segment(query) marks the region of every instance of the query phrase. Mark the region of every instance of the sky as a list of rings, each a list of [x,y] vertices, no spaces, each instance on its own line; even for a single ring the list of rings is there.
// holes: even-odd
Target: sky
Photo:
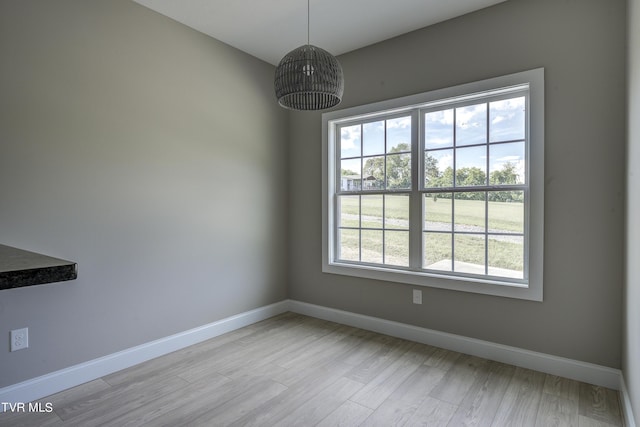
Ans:
[[[508,99],[471,105],[455,108],[455,121],[453,108],[431,111],[423,115],[425,149],[430,150],[429,154],[437,159],[440,172],[453,165],[455,149],[456,167],[478,167],[488,174],[495,170],[500,170],[508,162],[515,164],[521,183],[525,180],[525,146],[523,141],[500,143],[504,141],[523,140],[525,135],[525,98],[521,96]],[[341,158],[384,154],[384,138],[385,120],[341,128]],[[402,142],[410,143],[411,133],[411,117],[408,116],[386,120],[388,152]],[[342,161],[342,169],[357,170],[360,161]],[[487,136],[487,125],[489,129],[489,169],[487,172],[487,146],[468,147],[474,144],[485,144]],[[454,149],[454,130],[456,137],[456,144]]]

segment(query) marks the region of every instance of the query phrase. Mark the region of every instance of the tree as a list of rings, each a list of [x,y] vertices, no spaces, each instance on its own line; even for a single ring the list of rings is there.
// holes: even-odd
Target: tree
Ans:
[[[519,183],[519,175],[517,174],[516,165],[510,162],[506,162],[503,166],[501,170],[495,170],[490,175],[490,184],[495,185],[511,185]],[[489,192],[489,200],[499,202],[517,202],[522,203],[524,197],[522,191],[504,191],[500,192]]]
[[[357,172],[347,169],[341,169],[341,176],[357,176],[361,175]]]
[[[510,162],[506,162],[501,170],[496,170],[490,173],[490,184],[496,185],[503,184],[518,184],[519,176],[516,171],[516,165]]]
[[[477,167],[465,167],[456,170],[456,186],[469,186],[486,185],[486,176],[485,172],[481,169]]]
[[[438,160],[434,157],[427,153],[425,157],[425,176],[427,185],[433,187],[440,177],[438,165]]]
[[[400,143],[390,151],[386,157],[387,161],[386,170],[387,188],[410,188],[411,184],[411,161],[410,148],[409,144],[405,143]],[[371,185],[370,183],[368,188],[383,188],[385,177],[385,156],[366,158],[363,169],[364,174],[363,179],[365,180],[370,177],[376,178]]]

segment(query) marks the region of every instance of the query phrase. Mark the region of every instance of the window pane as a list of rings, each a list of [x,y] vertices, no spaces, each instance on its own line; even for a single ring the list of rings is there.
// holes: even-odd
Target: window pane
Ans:
[[[486,143],[487,124],[487,104],[478,104],[460,108],[456,108],[456,146],[478,144],[482,144]]]
[[[489,235],[488,246],[488,274],[503,277],[524,279],[524,239],[520,236],[503,236]]]
[[[474,232],[485,232],[485,192],[466,192],[455,194],[454,211],[454,217],[455,231]]]
[[[453,187],[453,150],[438,150],[436,151],[426,151],[424,160],[425,164],[424,168],[425,172],[425,187],[429,188],[446,187]]]
[[[360,210],[359,201],[359,196],[338,196],[339,218],[339,227],[359,227]]]
[[[383,189],[385,172],[385,159],[384,155],[379,157],[372,157],[364,159],[363,172],[363,190],[372,190]]]
[[[409,231],[385,231],[385,258],[384,263],[399,266],[409,266]]]
[[[359,230],[343,229],[339,229],[339,239],[338,258],[342,260],[355,261],[359,261],[360,246],[359,239]]]
[[[490,104],[490,142],[524,139],[525,135],[525,97],[519,97],[510,99],[492,102]]]
[[[386,195],[384,207],[385,215],[385,219],[384,221],[386,229],[400,229],[409,230],[409,195]]]
[[[484,275],[485,273],[485,235],[476,235],[456,234],[454,237],[454,271],[466,273]]]
[[[384,138],[384,121],[380,121],[376,122],[363,124],[363,156],[384,154],[385,149]]]
[[[386,168],[387,178],[387,189],[411,189],[411,153],[406,154],[402,154],[388,155]]]
[[[360,125],[353,125],[355,126],[342,127],[340,134],[340,142],[341,158],[354,157],[360,156],[361,152],[361,129]]]
[[[362,228],[376,228],[383,229],[383,195],[371,195],[369,196],[361,196],[361,200]]]
[[[494,145],[490,145],[490,183],[495,185],[500,184],[524,184],[525,176],[525,143],[524,142],[498,144]]]
[[[424,231],[452,231],[452,193],[426,193],[424,196]]]
[[[361,190],[361,159],[351,159],[347,160],[340,160],[341,182],[340,187],[342,191],[357,191]]]
[[[411,116],[410,116],[393,119],[387,121],[387,153],[406,152],[411,150]]]
[[[489,232],[500,233],[524,233],[524,191],[512,191],[510,192],[490,192],[488,206],[488,224]]]
[[[383,232],[375,230],[362,230],[361,233],[362,239],[361,243],[362,247],[362,262],[377,263],[383,264]]]
[[[452,252],[451,248],[452,240],[452,235],[449,233],[427,233],[429,232],[423,234],[424,242],[424,254],[423,267],[427,269],[445,271],[452,271]]]
[[[486,146],[472,147],[456,149],[456,187],[467,186],[486,185],[486,167],[487,155]]]
[[[453,146],[453,109],[432,112],[424,114],[425,130],[425,149],[444,148]]]

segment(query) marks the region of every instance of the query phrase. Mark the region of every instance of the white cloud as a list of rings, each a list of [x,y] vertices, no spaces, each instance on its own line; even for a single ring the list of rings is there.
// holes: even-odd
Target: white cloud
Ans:
[[[496,161],[501,163],[512,162],[520,161],[521,160],[521,156],[513,155],[509,155],[511,156],[504,156],[497,159],[496,160]]]
[[[431,112],[425,115],[425,119],[429,124],[429,122],[434,123],[438,123],[444,125],[449,125],[449,126],[453,124],[453,119],[454,115],[453,113],[453,109],[444,110]]]
[[[438,158],[438,166],[441,171],[443,171],[449,167],[453,167],[453,163],[454,159],[452,154],[448,154],[446,155],[442,155],[444,156]]]
[[[389,129],[402,128],[402,129],[411,127],[411,118],[412,117],[408,116],[407,117],[403,117],[389,120],[387,120],[387,128]]]
[[[449,137],[442,138],[434,137],[430,137],[428,141],[429,145],[433,146],[436,145],[452,145],[451,138]]]
[[[486,119],[486,104],[480,104],[457,108],[456,111],[456,122],[459,127],[463,129],[470,127],[478,127],[484,124]]]
[[[360,146],[360,126],[349,126],[341,129],[341,134],[340,141],[342,151],[353,149]]]

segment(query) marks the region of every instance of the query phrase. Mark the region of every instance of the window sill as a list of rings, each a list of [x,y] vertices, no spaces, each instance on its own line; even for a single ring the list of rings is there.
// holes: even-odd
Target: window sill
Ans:
[[[462,279],[457,276],[448,276],[444,274],[435,274],[427,272],[421,272],[400,269],[380,268],[337,262],[323,264],[323,272],[325,273],[341,275],[406,284],[414,286],[421,286],[504,297],[536,301],[542,301],[542,286],[536,288],[523,284],[489,279],[469,278]]]

